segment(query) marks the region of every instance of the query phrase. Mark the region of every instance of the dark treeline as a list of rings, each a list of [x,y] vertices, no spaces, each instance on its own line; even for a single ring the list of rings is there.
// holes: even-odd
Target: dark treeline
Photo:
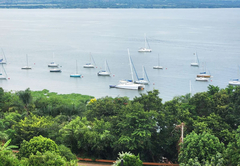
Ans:
[[[167,160],[174,162],[188,163],[188,161],[200,162],[214,158],[214,162],[225,163],[221,165],[234,165],[240,161],[240,87],[229,86],[223,90],[216,86],[209,85],[207,92],[196,93],[193,97],[189,94],[182,96],[175,97],[170,101],[162,103],[158,90],[149,91],[131,100],[126,97],[119,97],[113,98],[108,96],[97,99],[90,96],[84,96],[79,94],[59,95],[55,93],[50,93],[46,90],[34,92],[28,89],[14,93],[9,92],[5,92],[0,87],[0,140],[5,141],[12,138],[12,143],[19,146],[24,140],[29,141],[35,136],[41,135],[52,140],[59,145],[63,145],[70,148],[72,152],[81,157],[108,159],[115,160],[119,152],[130,152],[136,155],[139,155],[142,161],[163,162]],[[181,131],[178,126],[183,123],[184,125],[184,143],[180,150],[179,143]],[[179,149],[182,155],[179,161]],[[199,161],[193,159],[198,156]]]
[[[0,7],[3,8],[235,8],[240,7],[240,1],[238,0],[0,0]]]

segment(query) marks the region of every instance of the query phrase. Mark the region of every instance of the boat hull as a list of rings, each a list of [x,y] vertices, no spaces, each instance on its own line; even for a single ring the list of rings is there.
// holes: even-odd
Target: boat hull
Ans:
[[[32,67],[30,66],[25,66],[20,69],[27,69],[25,70],[32,69]]]
[[[82,67],[87,68],[94,68],[94,65],[85,65]]]
[[[153,66],[153,69],[163,69],[163,67],[161,66]]]
[[[198,77],[197,76],[196,81],[208,81],[209,79],[210,78],[202,77]]]
[[[151,52],[153,50],[145,48],[142,48],[137,51],[139,52]]]
[[[240,81],[229,81],[229,85],[240,86]]]
[[[76,77],[74,78],[79,77],[77,78],[81,77],[81,74],[70,74],[70,77]]]
[[[123,89],[138,90],[142,90],[146,87],[145,86],[140,84],[136,84],[132,82],[128,82],[124,83],[121,83],[115,86],[115,88]]]
[[[110,73],[108,72],[98,72],[98,76],[110,76]]]
[[[61,72],[61,69],[51,69],[50,72]]]
[[[200,65],[197,63],[192,63],[189,65],[197,67]]]
[[[58,67],[58,64],[48,64],[48,67]]]

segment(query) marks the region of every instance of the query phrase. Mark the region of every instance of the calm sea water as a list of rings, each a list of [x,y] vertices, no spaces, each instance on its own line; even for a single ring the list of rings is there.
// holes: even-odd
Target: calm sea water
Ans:
[[[32,91],[45,89],[62,94],[75,93],[90,95],[100,98],[106,96],[126,96],[131,99],[140,94],[157,88],[160,92],[160,97],[165,101],[171,100],[174,96],[183,95],[190,92],[190,80],[192,87],[192,93],[206,91],[209,84],[225,88],[231,78],[239,77],[237,65],[240,65],[240,9],[68,9],[33,9],[29,10],[17,9],[0,9],[0,47],[4,50],[8,63],[5,67],[9,80],[0,80],[0,85],[5,90],[24,90],[29,87]],[[151,83],[142,91],[115,89],[110,89],[108,85],[116,85],[120,79],[131,79],[127,50],[128,48],[139,76],[142,75],[142,65],[144,65]],[[213,76],[209,82],[195,82],[195,76],[201,71],[201,67],[191,67],[190,63],[196,61],[193,53],[197,51],[200,63],[206,63],[207,69]],[[98,77],[97,73],[103,66],[106,59],[114,76],[110,77]],[[50,73],[47,65],[53,58],[53,52],[55,62],[61,64],[62,73]],[[144,36],[145,32],[153,52],[149,53],[138,53],[138,49],[144,45]],[[90,60],[90,52],[94,58],[97,68],[88,69],[81,67]],[[75,72],[75,63],[77,59],[79,71],[84,78],[69,78],[70,74]],[[30,64],[33,69],[28,71],[20,69],[26,64],[26,53]],[[165,69],[155,71],[152,67],[158,63],[158,53],[160,58],[160,63]],[[0,57],[4,56],[1,51]]]

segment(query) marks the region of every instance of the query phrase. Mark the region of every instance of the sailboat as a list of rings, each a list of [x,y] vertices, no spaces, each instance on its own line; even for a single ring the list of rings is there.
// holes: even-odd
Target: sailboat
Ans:
[[[124,89],[139,90],[143,90],[145,87],[145,85],[139,84],[134,83],[134,80],[132,67],[132,63],[129,51],[128,49],[128,54],[129,58],[130,68],[131,72],[132,80],[120,80],[118,85],[110,85],[110,88],[115,88]]]
[[[5,79],[6,81],[7,77],[7,74],[5,69],[2,63],[1,66],[2,71],[0,75],[0,79],[2,80]]]
[[[191,67],[192,66],[198,67],[199,65],[199,60],[197,54],[198,53],[194,53],[194,54],[196,57],[196,58],[195,62],[191,63]]]
[[[146,34],[145,35],[145,46],[139,49],[138,52],[150,52],[153,50],[151,50],[149,45],[147,41]],[[147,46],[148,44],[148,48]]]
[[[111,73],[108,65],[107,60],[105,62],[105,70],[102,70],[97,73],[99,77],[100,76],[110,76]]]
[[[146,85],[149,84],[150,81],[149,80],[148,76],[147,76],[146,70],[144,66],[142,66],[142,69],[143,71],[142,72],[143,72],[143,77],[142,78],[138,78],[138,80],[134,82],[138,84],[144,84]],[[145,79],[145,77],[147,78]],[[147,80],[146,80],[147,79]]]
[[[5,54],[2,48],[1,48],[3,55],[3,56],[0,60],[0,64],[6,64],[7,62]]]
[[[60,64],[56,64],[54,61],[54,52],[53,55],[53,61],[49,63],[51,64],[48,64],[48,67],[58,67],[59,65]]]
[[[22,67],[21,69],[32,69],[32,67],[30,66],[28,66],[28,55],[26,55],[26,58],[27,66]]]
[[[240,81],[237,77],[236,79],[231,79],[233,80],[229,81],[229,85],[233,85],[240,86]],[[240,70],[240,66],[237,67],[239,67],[238,74],[239,76],[240,74],[239,75]]]
[[[158,56],[158,65],[157,66],[153,66],[153,69],[163,69],[163,67],[159,65],[159,53]]]
[[[72,74],[70,74],[70,77],[81,77],[81,73],[80,75],[78,72],[77,59],[76,61],[76,73]]]
[[[82,67],[87,68],[94,68],[95,61],[94,60],[92,55],[91,54],[90,52],[90,63],[87,63]],[[93,61],[94,64],[92,64]]]
[[[206,72],[206,67],[205,68],[203,67],[204,69],[203,69],[203,72],[200,72],[199,74],[197,74],[197,77],[202,77],[202,78],[210,78],[211,77],[211,74],[209,74]],[[203,80],[206,81],[206,80],[203,79],[200,79],[200,80]],[[204,65],[203,65],[204,66]],[[206,66],[206,65],[205,66]]]

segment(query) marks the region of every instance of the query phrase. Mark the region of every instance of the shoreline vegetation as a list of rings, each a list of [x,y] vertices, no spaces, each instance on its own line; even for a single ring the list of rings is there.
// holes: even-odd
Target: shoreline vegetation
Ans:
[[[76,160],[73,156],[84,158],[115,160],[120,158],[123,154],[127,154],[143,162],[178,163],[182,166],[193,165],[200,165],[204,166],[211,165],[237,165],[240,161],[240,123],[239,119],[240,115],[240,86],[229,86],[222,90],[218,86],[209,85],[207,92],[200,92],[193,95],[189,94],[174,97],[172,100],[162,103],[158,90],[149,91],[131,100],[127,97],[118,97],[114,98],[108,96],[97,99],[91,96],[76,94],[66,94],[62,95],[45,89],[41,91],[31,91],[29,88],[23,91],[11,92],[6,92],[0,87],[0,145],[6,143],[6,145],[0,147],[0,154],[7,160],[15,161],[14,155],[9,155],[9,151],[5,150],[11,139],[11,145],[15,145],[19,147],[18,162],[30,163],[34,161],[47,159],[51,161],[49,156],[54,156],[58,155],[58,161],[64,163],[72,161],[74,166]],[[39,148],[32,148],[35,144],[38,141]],[[49,144],[41,144],[47,140],[51,143]],[[44,145],[49,145],[45,149]]]
[[[140,0],[136,1],[132,0],[80,0],[76,1],[72,0],[57,0],[53,1],[47,0],[16,0],[6,1],[0,0],[0,8],[6,8],[29,9],[47,9],[54,8],[65,9],[78,8],[82,9],[87,8],[240,8],[240,1],[234,0],[190,0],[192,1],[186,0]]]

